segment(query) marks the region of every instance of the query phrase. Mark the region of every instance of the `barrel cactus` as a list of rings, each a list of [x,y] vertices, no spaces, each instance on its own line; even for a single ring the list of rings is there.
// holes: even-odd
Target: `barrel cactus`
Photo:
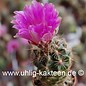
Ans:
[[[33,57],[33,62],[36,67],[37,67],[37,68],[38,73],[40,69],[42,71],[42,75],[38,75],[34,80],[35,86],[57,86],[59,82],[60,83],[64,82],[64,80],[67,76],[67,73],[71,65],[71,53],[67,46],[67,44],[64,39],[59,38],[57,36],[53,37],[53,38],[50,44],[46,45],[47,46],[38,47],[32,50],[34,51],[32,52],[34,56]],[[60,75],[58,74],[62,74],[63,73],[66,75]],[[50,75],[48,74],[50,71]],[[61,86],[63,86],[62,84]]]
[[[47,3],[43,4],[34,0],[33,0],[32,5],[28,6],[27,4],[24,8],[23,11],[17,11],[13,12],[15,13],[14,19],[15,18],[12,22],[14,25],[13,27],[17,29],[18,30],[18,34],[17,32],[16,37],[20,37],[28,40],[29,44],[31,44],[32,49],[29,50],[31,50],[29,54],[31,54],[30,56],[32,57],[34,66],[36,66],[37,70],[37,76],[33,78],[33,85],[36,86],[55,86],[60,85],[58,86],[63,86],[64,79],[66,78],[68,70],[69,70],[71,63],[71,51],[68,49],[67,44],[64,39],[61,38],[57,36],[58,29],[61,21],[61,17],[59,15],[58,11],[57,11],[52,3]],[[64,71],[65,73],[65,75],[63,76],[56,73]],[[41,72],[43,73],[40,73]]]

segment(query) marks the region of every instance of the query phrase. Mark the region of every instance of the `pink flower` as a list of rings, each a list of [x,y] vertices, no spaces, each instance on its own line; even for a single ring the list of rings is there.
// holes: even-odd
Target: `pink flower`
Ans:
[[[19,44],[18,40],[14,39],[12,40],[10,40],[7,44],[7,51],[8,53],[12,53],[18,50],[20,45]]]
[[[0,23],[0,37],[2,37],[7,33],[7,29],[5,25],[1,25]]]
[[[26,5],[23,10],[24,11],[16,11],[14,12],[15,14],[14,18],[16,19],[11,22],[15,25],[13,27],[17,29],[18,31],[19,32],[15,35],[26,39],[33,44],[37,45],[38,44],[42,42],[47,43],[48,41],[49,43],[52,38],[54,33],[54,32],[57,27],[59,27],[61,19],[58,15],[59,15],[59,14],[54,7],[55,6],[51,3],[41,4],[43,3],[38,2],[35,0],[33,0],[32,5],[28,6]]]

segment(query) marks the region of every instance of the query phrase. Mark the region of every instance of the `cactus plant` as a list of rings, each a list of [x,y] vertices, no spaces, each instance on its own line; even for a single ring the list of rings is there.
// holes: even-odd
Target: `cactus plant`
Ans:
[[[65,78],[67,75],[68,70],[71,64],[71,51],[68,49],[67,44],[64,39],[60,38],[57,36],[57,32],[55,32],[57,27],[59,27],[61,20],[61,18],[57,15],[59,15],[54,6],[52,3],[40,4],[42,3],[35,1],[37,0],[33,0],[33,1],[32,5],[28,6],[26,5],[23,11],[15,11],[15,17],[14,15],[15,20],[12,20],[12,22],[14,25],[13,27],[17,29],[18,30],[18,34],[17,32],[16,37],[21,37],[27,39],[32,48],[30,53],[29,53],[33,60],[32,59],[34,66],[38,67],[37,68],[37,75],[34,79],[33,77],[33,85],[36,86],[55,86],[60,85],[58,86],[63,86],[64,82],[63,84]],[[60,70],[60,72],[64,71],[65,72],[65,76],[57,74]],[[54,73],[56,74],[51,74],[51,72]],[[41,70],[42,74],[38,72],[40,72]]]
[[[65,75],[60,75],[60,77],[57,73],[57,75],[53,75],[52,77],[52,75],[48,75],[43,73],[44,75],[45,76],[40,76],[40,75],[35,78],[34,80],[35,86],[57,86],[56,84],[64,81],[65,77],[67,76],[68,68],[70,67],[71,63],[71,55],[70,51],[67,46],[67,44],[64,39],[60,39],[56,36],[52,39],[51,43],[45,46],[45,45],[41,47],[38,46],[36,49],[33,49],[33,52],[32,52],[34,56],[33,57],[33,63],[37,68],[38,73],[40,69],[42,71],[44,72],[45,70],[46,72],[51,71],[49,72],[53,71],[53,73],[56,72],[58,73],[60,70],[61,74],[63,70],[65,73]],[[40,84],[42,85],[39,85]],[[44,84],[46,85],[43,85]]]

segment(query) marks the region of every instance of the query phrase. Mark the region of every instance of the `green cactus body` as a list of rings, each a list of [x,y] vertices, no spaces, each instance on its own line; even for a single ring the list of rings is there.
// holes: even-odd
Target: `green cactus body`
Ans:
[[[38,48],[34,50],[33,51],[34,56],[34,60],[33,62],[36,67],[37,67],[37,71],[41,70],[42,72],[43,70],[44,74],[43,72],[44,76],[40,76],[38,75],[34,80],[34,86],[57,86],[57,83],[61,83],[62,84],[67,74],[68,70],[69,66],[70,68],[71,62],[71,56],[70,49],[69,51],[66,43],[63,39],[60,39],[56,37],[54,37],[50,44],[49,44],[45,47],[46,46],[41,46]],[[47,75],[48,70],[49,71],[53,71],[54,74],[55,72],[58,74],[54,75],[53,74],[51,75]],[[65,75],[59,75],[58,76],[59,70],[61,74],[62,73],[63,73],[64,71]]]

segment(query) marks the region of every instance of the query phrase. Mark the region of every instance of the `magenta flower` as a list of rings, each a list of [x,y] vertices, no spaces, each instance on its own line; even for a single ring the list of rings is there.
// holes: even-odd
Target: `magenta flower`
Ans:
[[[10,40],[7,44],[7,51],[8,53],[12,53],[18,50],[20,46],[19,43],[19,41],[15,39]]]
[[[33,44],[37,45],[38,44],[42,42],[46,43],[50,41],[52,39],[54,32],[57,26],[58,27],[59,27],[61,19],[58,15],[59,14],[54,7],[55,6],[51,3],[48,3],[44,4],[44,5],[39,2],[38,2],[35,0],[33,0],[32,5],[28,6],[26,5],[23,10],[24,11],[16,11],[14,12],[15,14],[14,18],[16,19],[11,22],[15,25],[13,27],[17,29],[18,31],[19,32],[15,35],[26,39]]]

